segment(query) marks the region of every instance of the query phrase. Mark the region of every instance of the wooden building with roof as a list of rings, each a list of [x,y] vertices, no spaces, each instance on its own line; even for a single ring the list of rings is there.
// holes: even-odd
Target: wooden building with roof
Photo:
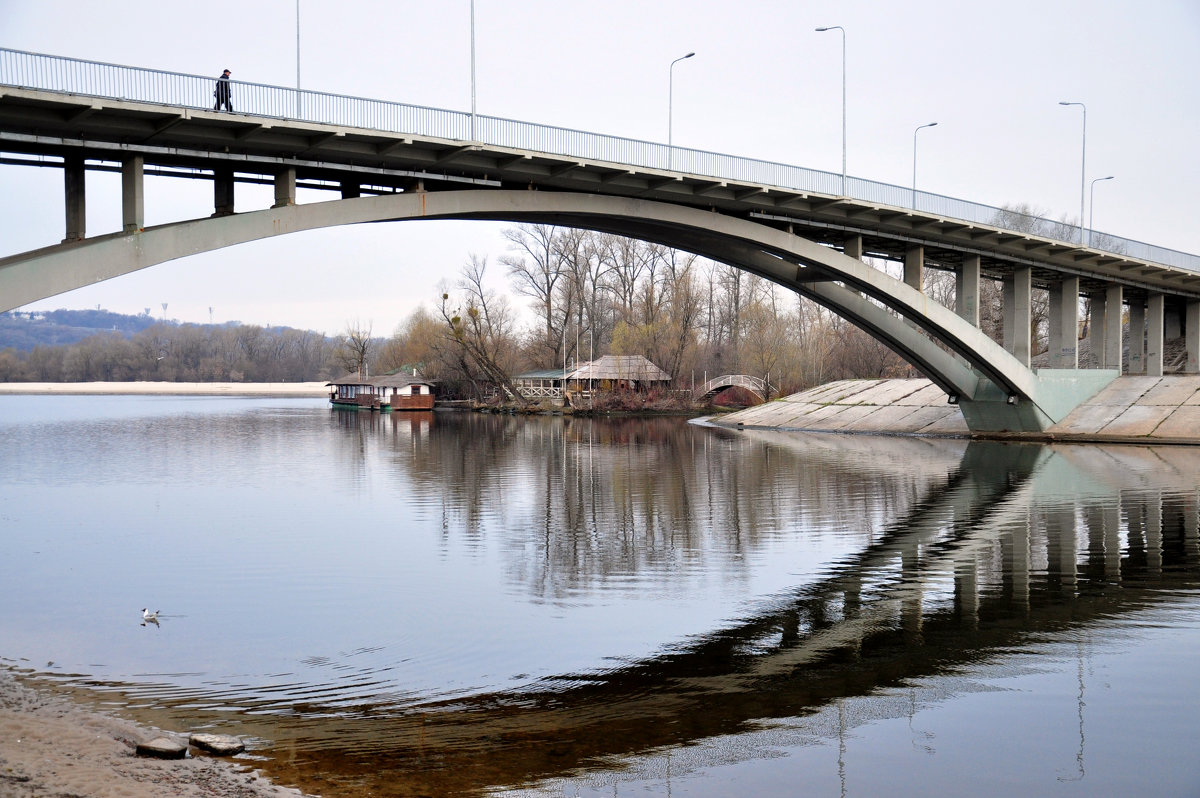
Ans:
[[[434,405],[434,381],[403,372],[398,372],[370,378],[364,377],[356,373],[351,373],[326,384],[330,387],[330,401],[332,406],[383,411],[400,410],[432,410]]]
[[[645,391],[655,387],[667,388],[671,381],[670,375],[641,355],[606,355],[596,360],[582,363],[567,376],[568,391]]]

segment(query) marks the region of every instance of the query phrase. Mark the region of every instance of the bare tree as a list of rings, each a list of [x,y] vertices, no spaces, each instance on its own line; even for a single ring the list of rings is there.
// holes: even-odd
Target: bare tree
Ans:
[[[465,359],[482,372],[486,379],[498,387],[510,400],[523,404],[529,403],[512,382],[509,375],[515,362],[516,344],[512,329],[514,321],[506,300],[483,286],[487,263],[486,259],[472,254],[463,268],[459,286],[462,293],[462,304],[452,310],[450,293],[443,293],[440,311],[452,337]]]
[[[372,326],[369,322],[364,328],[361,322],[356,320],[353,324],[348,322],[338,341],[337,358],[346,371],[357,374],[361,377],[366,377],[368,361],[374,345],[372,337]]]

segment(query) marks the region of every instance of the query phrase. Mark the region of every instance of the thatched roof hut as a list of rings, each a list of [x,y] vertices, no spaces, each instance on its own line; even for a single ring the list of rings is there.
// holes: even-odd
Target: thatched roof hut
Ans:
[[[644,390],[654,386],[662,387],[670,383],[670,376],[642,355],[619,356],[615,355],[606,355],[597,360],[580,364],[567,378],[575,387],[592,386],[602,390],[630,389],[635,390]]]

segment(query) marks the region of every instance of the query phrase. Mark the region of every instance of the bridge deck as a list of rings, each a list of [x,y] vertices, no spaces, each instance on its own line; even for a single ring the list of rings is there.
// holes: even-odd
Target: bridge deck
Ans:
[[[0,162],[62,164],[12,156],[84,157],[90,168],[117,169],[123,156],[143,155],[150,174],[211,178],[215,165],[234,169],[236,180],[268,182],[283,168],[294,168],[299,186],[368,193],[461,188],[465,185],[595,193],[662,200],[748,218],[839,248],[861,238],[863,255],[902,261],[909,246],[922,245],[927,267],[953,269],[968,255],[980,255],[983,276],[1000,279],[1017,268],[1031,267],[1035,286],[1047,286],[1067,275],[1079,275],[1084,292],[1119,282],[1132,297],[1149,290],[1200,299],[1200,257],[1107,235],[1096,237],[1109,251],[1003,228],[1001,209],[858,178],[841,183],[838,175],[811,169],[484,116],[255,84],[236,83],[239,113],[210,111],[212,78],[116,66],[0,49],[0,153],[9,153]],[[1056,226],[1069,236],[1083,232],[1048,220],[1026,220]]]

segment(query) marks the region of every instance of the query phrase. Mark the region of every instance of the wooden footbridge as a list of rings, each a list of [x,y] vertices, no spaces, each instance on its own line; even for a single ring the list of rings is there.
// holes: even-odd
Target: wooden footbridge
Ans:
[[[765,379],[753,376],[741,374],[737,375],[727,374],[709,380],[695,390],[693,395],[696,402],[710,399],[720,392],[732,387],[738,387],[746,389],[758,397],[763,402],[767,401],[771,388]]]

